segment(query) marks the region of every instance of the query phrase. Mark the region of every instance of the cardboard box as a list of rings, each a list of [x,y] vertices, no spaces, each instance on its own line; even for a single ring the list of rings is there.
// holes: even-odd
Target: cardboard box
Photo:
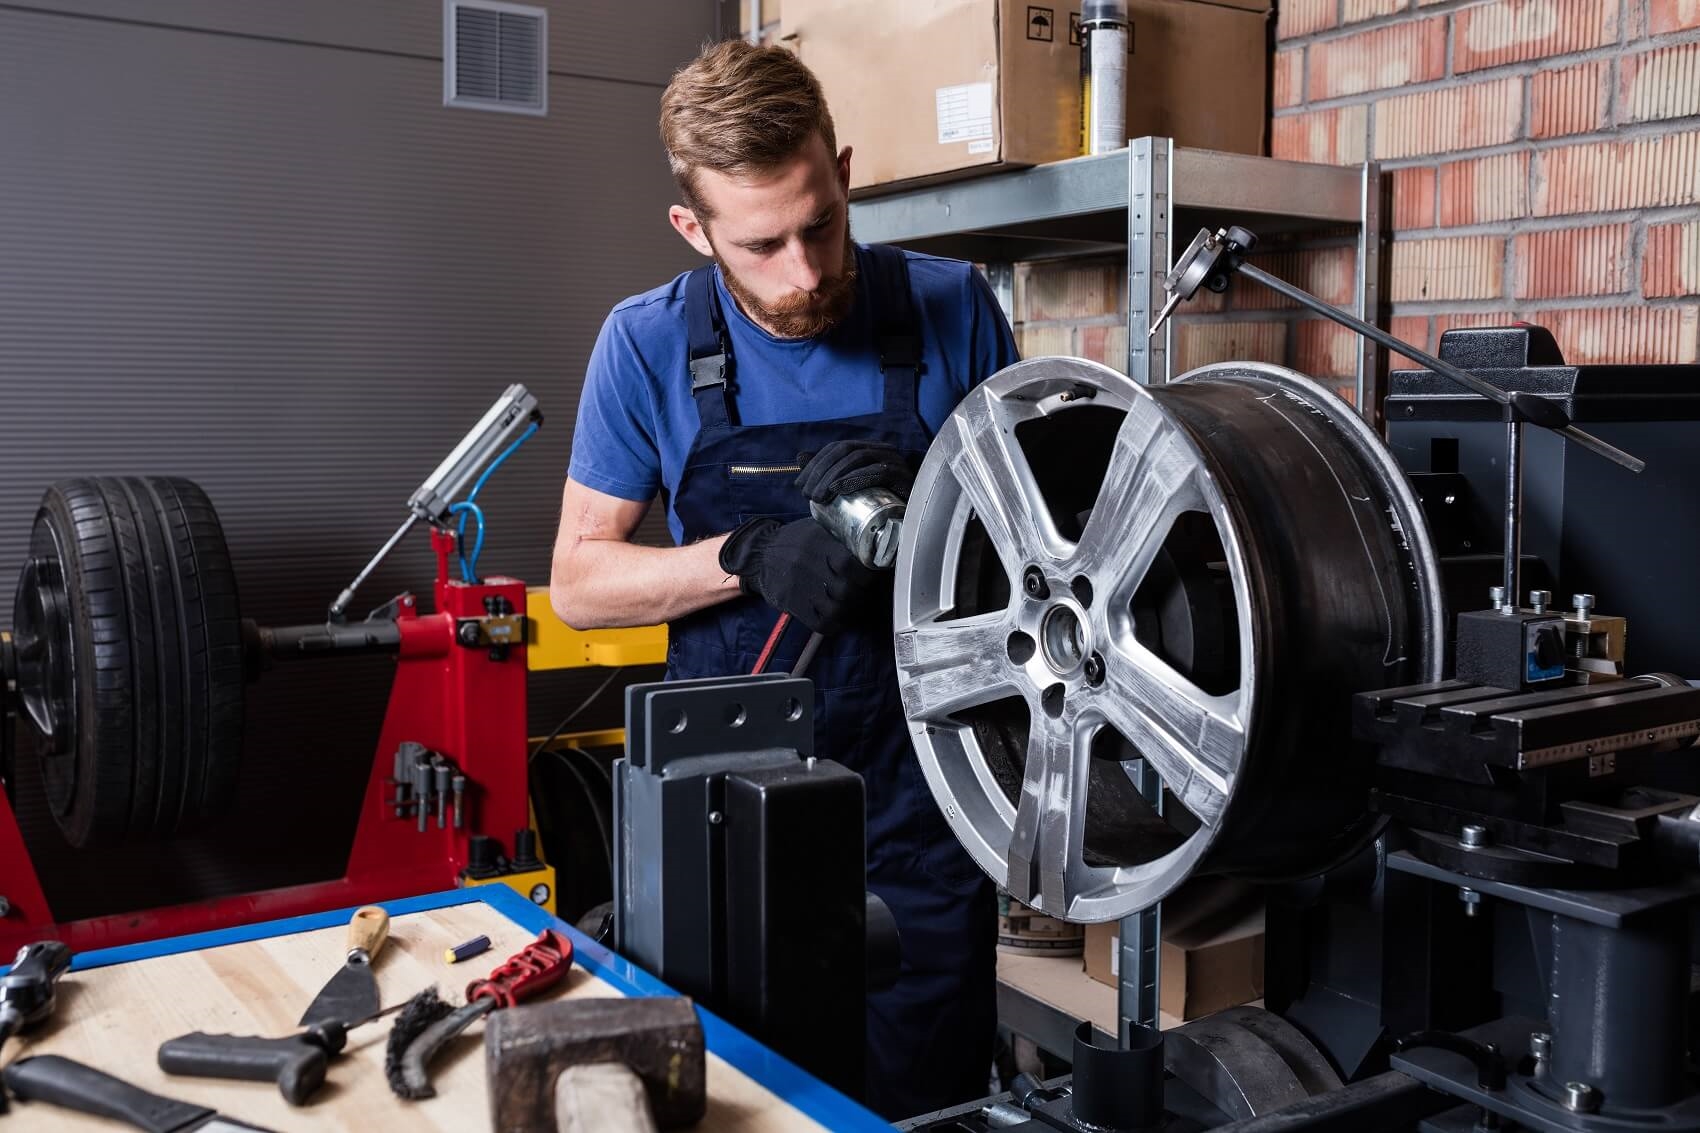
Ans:
[[[1263,995],[1264,969],[1264,914],[1261,900],[1246,887],[1212,880],[1187,886],[1163,904],[1160,987],[1160,1009],[1184,1021],[1199,1018],[1225,1008],[1255,1001]],[[1119,983],[1119,948],[1117,923],[1087,925],[1083,966],[1089,976],[1113,987]]]
[[[1078,156],[1080,145],[1079,3],[1028,4],[1005,0],[784,0],[784,39],[820,78],[832,110],[839,144],[853,146],[852,188],[944,178],[1002,167],[1032,165]],[[1265,145],[1268,0],[1129,0],[1133,47],[1128,76],[1130,136],[1165,135],[1186,146],[1261,155]]]

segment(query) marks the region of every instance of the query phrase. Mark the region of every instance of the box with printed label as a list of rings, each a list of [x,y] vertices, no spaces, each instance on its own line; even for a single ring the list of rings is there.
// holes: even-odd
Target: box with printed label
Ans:
[[[1079,4],[1032,4],[998,0],[785,0],[783,39],[820,78],[833,114],[838,143],[853,147],[852,188],[946,178],[989,169],[1038,164],[1080,155],[1081,147]],[[1131,50],[1127,77],[1129,136],[1168,136],[1183,146],[1261,154],[1265,145],[1268,0],[1130,0]]]
[[[1252,1002],[1262,997],[1264,980],[1264,911],[1262,901],[1248,886],[1217,879],[1190,882],[1162,905],[1160,976],[1160,1009],[1180,1020],[1192,1020],[1231,1006]],[[1119,982],[1119,935],[1117,922],[1086,925],[1083,967],[1088,976],[1113,987]]]

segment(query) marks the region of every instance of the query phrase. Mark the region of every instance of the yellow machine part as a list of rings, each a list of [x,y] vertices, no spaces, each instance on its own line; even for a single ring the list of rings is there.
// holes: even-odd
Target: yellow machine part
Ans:
[[[553,867],[546,865],[542,868],[523,872],[506,874],[484,879],[461,878],[459,884],[463,888],[497,884],[507,885],[532,902],[544,908],[552,915],[556,913],[556,875]]]
[[[527,600],[528,630],[527,651],[528,669],[535,671],[590,667],[620,667],[665,663],[668,631],[664,625],[584,631],[571,629],[559,620],[551,606],[547,587],[530,587]]]

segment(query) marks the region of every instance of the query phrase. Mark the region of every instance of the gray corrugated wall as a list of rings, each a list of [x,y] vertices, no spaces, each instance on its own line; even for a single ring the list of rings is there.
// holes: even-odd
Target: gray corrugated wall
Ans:
[[[59,476],[167,472],[198,480],[218,507],[237,564],[245,614],[275,625],[313,620],[403,517],[406,497],[509,382],[525,382],[538,396],[548,422],[481,496],[491,525],[483,567],[544,583],[579,386],[596,330],[611,304],[692,265],[694,255],[664,223],[672,191],[654,129],[658,96],[670,73],[715,32],[716,4],[677,0],[637,15],[619,0],[551,0],[549,114],[544,118],[443,108],[439,0],[68,0],[0,6],[0,591],[5,609],[42,488]],[[141,851],[66,854],[41,809],[32,766],[19,778],[18,800],[59,916],[82,915],[243,887],[289,883],[339,873],[388,690],[389,662],[365,658],[276,670],[251,690],[244,772],[237,810],[207,835]],[[407,587],[428,594],[432,562],[419,532],[361,591],[360,611]],[[534,727],[544,727],[588,687],[585,676],[534,678]]]

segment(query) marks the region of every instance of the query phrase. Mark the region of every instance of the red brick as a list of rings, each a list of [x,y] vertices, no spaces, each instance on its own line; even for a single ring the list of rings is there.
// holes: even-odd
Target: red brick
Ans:
[[[1532,177],[1534,216],[1548,216],[1691,204],[1700,201],[1700,131],[1613,142],[1594,142],[1546,150],[1539,154]]]
[[[1642,282],[1642,294],[1651,297],[1700,295],[1700,221],[1677,224],[1650,226],[1647,230]]]
[[[1547,138],[1598,130],[1606,125],[1606,108],[1610,85],[1610,64],[1604,59],[1568,68],[1539,72],[1530,78],[1530,118],[1529,133],[1532,138]]]
[[[1312,101],[1430,81],[1445,74],[1446,33],[1444,16],[1426,20],[1399,24],[1313,44],[1310,50],[1308,93]]]
[[[1294,350],[1293,367],[1302,373],[1322,379],[1342,378],[1355,375],[1360,339],[1355,333],[1326,319],[1306,318],[1296,323],[1294,330]]]
[[[1573,53],[1617,42],[1618,0],[1501,0],[1487,5],[1460,9],[1455,16],[1453,65],[1456,74],[1488,67]]]
[[[1617,363],[1626,364],[1693,363],[1697,360],[1697,340],[1700,336],[1700,308],[1692,306],[1653,307],[1633,307],[1535,312],[1527,317],[1552,331],[1568,363],[1575,364]]]
[[[1390,297],[1393,302],[1494,298],[1503,293],[1504,238],[1495,236],[1476,236],[1396,241],[1391,246],[1392,259]]]
[[[1429,316],[1424,315],[1416,316],[1396,316],[1391,319],[1388,328],[1389,332],[1396,338],[1409,343],[1414,347],[1428,351]],[[1395,351],[1389,351],[1389,369],[1411,369],[1422,368],[1417,362]]]
[[[1650,29],[1653,34],[1661,34],[1700,26],[1700,0],[1650,0]]]
[[[1286,322],[1213,322],[1181,322],[1176,329],[1172,370],[1178,374],[1213,362],[1249,360],[1285,364]]]
[[[1023,358],[1054,356],[1074,356],[1077,351],[1075,344],[1075,327],[1070,325],[1028,326],[1022,325],[1015,328],[1018,349]]]
[[[1356,164],[1365,160],[1367,129],[1367,107],[1360,105],[1275,117],[1272,122],[1271,151],[1273,157],[1328,164]]]
[[[1120,262],[1063,261],[1020,265],[1016,273],[1015,298],[1016,319],[1023,322],[1086,318],[1117,313],[1122,309],[1121,283],[1126,270]]]
[[[1384,160],[1485,147],[1510,142],[1518,136],[1523,100],[1521,78],[1513,78],[1433,90],[1388,99],[1377,106],[1374,150],[1375,158]]]
[[[1123,373],[1127,371],[1128,333],[1126,324],[1080,326],[1078,350],[1080,356],[1106,364]]]
[[[1438,168],[1439,223],[1443,228],[1522,218],[1528,214],[1528,187],[1529,153],[1518,152],[1471,160],[1448,163]]]
[[[1396,232],[1432,227],[1435,222],[1436,206],[1436,169],[1428,167],[1413,167],[1392,171],[1392,227]]]
[[[1336,26],[1336,0],[1284,0],[1277,6],[1276,31],[1277,39],[1285,39],[1308,34]]]
[[[1303,48],[1276,51],[1274,62],[1272,99],[1274,108],[1285,108],[1299,105],[1303,99],[1303,72],[1305,52]]]
[[[1618,294],[1629,290],[1631,252],[1629,225],[1623,224],[1609,226],[1565,229],[1522,234],[1515,238],[1513,250],[1513,296],[1517,298],[1542,298]]]
[[[1351,24],[1395,14],[1406,9],[1406,0],[1345,0],[1343,20],[1343,24]]]
[[[1255,265],[1337,306],[1349,306],[1355,298],[1356,250],[1353,246],[1288,251],[1252,257]],[[1269,289],[1247,281],[1234,283],[1230,291],[1230,306],[1242,310],[1294,309],[1299,305]]]
[[[1691,43],[1671,48],[1623,57],[1620,63],[1621,85],[1618,104],[1620,122],[1640,122],[1700,115],[1700,43]]]

